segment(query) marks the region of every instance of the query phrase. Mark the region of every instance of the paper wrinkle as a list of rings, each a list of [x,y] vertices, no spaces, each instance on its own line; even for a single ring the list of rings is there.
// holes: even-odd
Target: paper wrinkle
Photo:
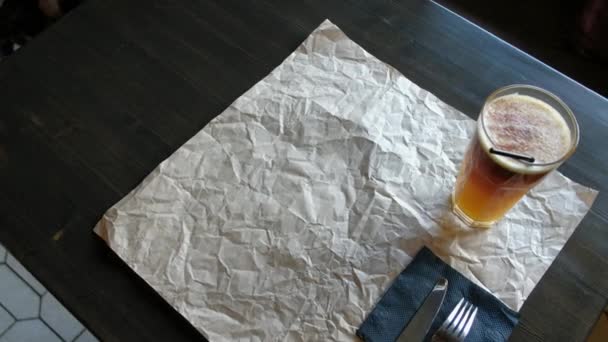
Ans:
[[[354,339],[355,331],[397,274],[410,262],[423,243],[471,280],[484,287],[514,309],[518,310],[591,206],[598,192],[580,185],[555,172],[529,194],[503,220],[489,230],[465,229],[450,212],[449,198],[464,151],[474,131],[475,122],[443,102],[361,48],[329,21],[323,22],[294,53],[163,162],[142,183],[106,213],[95,229],[124,261],[211,341],[333,341]]]

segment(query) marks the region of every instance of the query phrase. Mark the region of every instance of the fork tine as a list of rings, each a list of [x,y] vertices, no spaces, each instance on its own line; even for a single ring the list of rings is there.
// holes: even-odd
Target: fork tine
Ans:
[[[478,309],[476,306],[475,309],[469,318],[469,319],[461,335],[463,340],[465,339],[468,334],[475,319]]]
[[[464,298],[461,298],[461,299],[457,304],[443,323],[440,327],[439,330],[443,331],[447,329],[447,328],[453,320],[460,308],[460,307],[464,301]]]
[[[432,341],[439,341],[464,342],[472,326],[479,309],[476,306],[462,298],[452,310],[449,315],[438,330],[434,333]]]
[[[462,333],[463,331],[465,326],[468,322],[470,313],[475,309],[475,306],[471,304],[460,321],[457,327],[455,327],[455,334],[458,338]]]
[[[462,307],[457,316],[454,320],[453,323],[448,330],[447,333],[455,337],[458,335],[458,327],[460,323],[464,313],[468,310],[470,305],[469,303],[465,301],[465,305]]]

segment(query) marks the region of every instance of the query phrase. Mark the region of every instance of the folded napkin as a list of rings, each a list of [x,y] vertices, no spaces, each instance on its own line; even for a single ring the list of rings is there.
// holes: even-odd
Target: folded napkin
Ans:
[[[427,248],[423,246],[414,259],[397,278],[365,320],[357,332],[358,336],[367,342],[393,342],[409,322],[439,279],[444,276],[448,281],[448,290],[441,308],[425,340],[429,341],[432,335],[436,331],[459,301],[463,297],[479,308],[475,321],[465,342],[500,341],[506,341],[519,318],[519,314],[510,309],[490,293],[473,283],[457,271],[445,263]]]

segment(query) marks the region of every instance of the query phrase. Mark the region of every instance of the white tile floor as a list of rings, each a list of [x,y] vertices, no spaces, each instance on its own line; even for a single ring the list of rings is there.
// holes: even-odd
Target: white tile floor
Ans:
[[[98,341],[67,309],[60,304],[58,300],[39,283],[23,265],[0,244],[0,342],[94,342]]]

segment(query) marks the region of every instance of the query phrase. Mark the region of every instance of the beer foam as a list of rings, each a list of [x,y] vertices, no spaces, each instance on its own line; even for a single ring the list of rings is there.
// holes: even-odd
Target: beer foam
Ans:
[[[535,164],[551,163],[559,160],[569,151],[571,144],[571,131],[561,114],[550,105],[538,99],[529,96],[517,94],[511,94],[492,100],[485,108],[483,122],[486,134],[483,134],[483,127],[480,126],[478,132],[481,144],[487,153],[491,146],[497,149],[535,158]],[[555,166],[545,166],[523,163],[512,158],[489,154],[495,161],[504,167],[518,173],[538,173],[550,171]]]

